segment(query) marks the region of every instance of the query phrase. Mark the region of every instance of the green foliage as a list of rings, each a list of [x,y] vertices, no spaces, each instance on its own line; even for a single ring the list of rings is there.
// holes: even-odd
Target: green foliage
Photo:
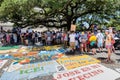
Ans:
[[[113,23],[119,26],[119,24],[118,24],[120,20],[120,13],[119,14],[115,12],[120,12],[120,1],[118,0],[1,0],[0,3],[0,20],[5,21],[9,21],[14,23],[18,25],[24,26],[33,25],[39,25],[50,26],[49,23],[52,23],[53,25],[53,27],[66,27],[70,28],[71,23],[75,23],[76,19],[80,17],[82,18],[82,21],[86,21],[90,23],[94,23],[102,25],[102,24],[104,25],[109,24],[104,20],[111,21],[111,18],[112,18],[116,21],[112,21],[113,22],[108,25],[110,25]],[[43,12],[42,13],[38,12],[36,12],[35,13],[34,8],[37,7],[43,10]],[[92,14],[92,18],[90,20],[89,18]]]

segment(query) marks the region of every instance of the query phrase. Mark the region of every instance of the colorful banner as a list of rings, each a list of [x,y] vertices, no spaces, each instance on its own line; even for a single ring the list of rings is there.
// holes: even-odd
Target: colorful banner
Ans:
[[[61,50],[53,50],[51,51],[41,51],[38,53],[39,57],[43,60],[52,60],[60,58],[64,56],[63,52],[65,51]]]
[[[0,60],[0,69],[6,64],[8,60]]]
[[[61,46],[59,45],[55,45],[57,46],[48,46],[36,47],[32,47],[32,51],[36,51],[45,50],[55,50],[61,48]]]
[[[21,67],[22,68],[18,67],[18,64],[16,68],[17,70],[14,71],[12,67],[11,70],[9,68],[9,72],[4,72],[0,79],[1,80],[25,80],[34,78],[39,76],[43,76],[49,74],[54,74],[52,73],[57,72],[56,67],[56,66],[60,65],[55,61],[54,60],[50,61],[42,62],[31,64],[27,64]]]
[[[15,49],[19,49],[21,47],[17,46],[7,46],[3,47],[4,46],[0,47],[0,50],[6,50]]]
[[[54,79],[52,80],[114,80],[118,78],[120,78],[120,74],[114,71],[99,64],[93,64],[89,65],[81,67],[66,71],[55,73],[53,75]]]
[[[57,62],[65,66],[67,70],[68,70],[82,66],[84,66],[90,64],[99,63],[100,61],[87,55],[82,55],[84,56],[77,56],[65,58],[61,58],[57,59]]]
[[[11,64],[8,68],[4,69],[6,72],[12,72],[17,70],[21,68],[22,67],[24,66],[18,63],[17,64],[11,63]]]

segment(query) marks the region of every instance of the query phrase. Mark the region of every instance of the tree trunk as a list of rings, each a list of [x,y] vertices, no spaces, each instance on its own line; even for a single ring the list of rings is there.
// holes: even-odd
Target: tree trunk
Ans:
[[[71,25],[71,20],[72,22],[71,17],[67,17],[67,30],[70,31]]]

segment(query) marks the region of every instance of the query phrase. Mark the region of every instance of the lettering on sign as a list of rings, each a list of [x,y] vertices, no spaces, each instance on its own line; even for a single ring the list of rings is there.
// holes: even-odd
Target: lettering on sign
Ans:
[[[99,64],[92,64],[90,65],[89,65],[81,67],[66,71],[55,73],[53,75],[54,79],[52,80],[114,80],[120,77],[120,74],[114,71]]]
[[[100,61],[87,55],[82,55],[84,56],[78,56],[67,58],[63,58],[57,59],[57,62],[61,64],[62,65],[64,65],[67,70],[68,70],[82,66],[84,66],[90,64],[99,63]]]

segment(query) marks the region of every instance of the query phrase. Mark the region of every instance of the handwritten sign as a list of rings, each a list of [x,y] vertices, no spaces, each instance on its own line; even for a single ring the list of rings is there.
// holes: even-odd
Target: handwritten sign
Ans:
[[[93,64],[89,65],[77,68],[70,70],[57,73],[54,73],[53,75],[54,79],[52,80],[114,80],[120,77],[120,74],[114,71],[99,64]]]
[[[84,56],[77,56],[66,58],[61,58],[57,59],[57,62],[65,66],[67,70],[68,70],[82,66],[84,66],[90,64],[99,63],[100,61],[87,55],[82,55]]]

